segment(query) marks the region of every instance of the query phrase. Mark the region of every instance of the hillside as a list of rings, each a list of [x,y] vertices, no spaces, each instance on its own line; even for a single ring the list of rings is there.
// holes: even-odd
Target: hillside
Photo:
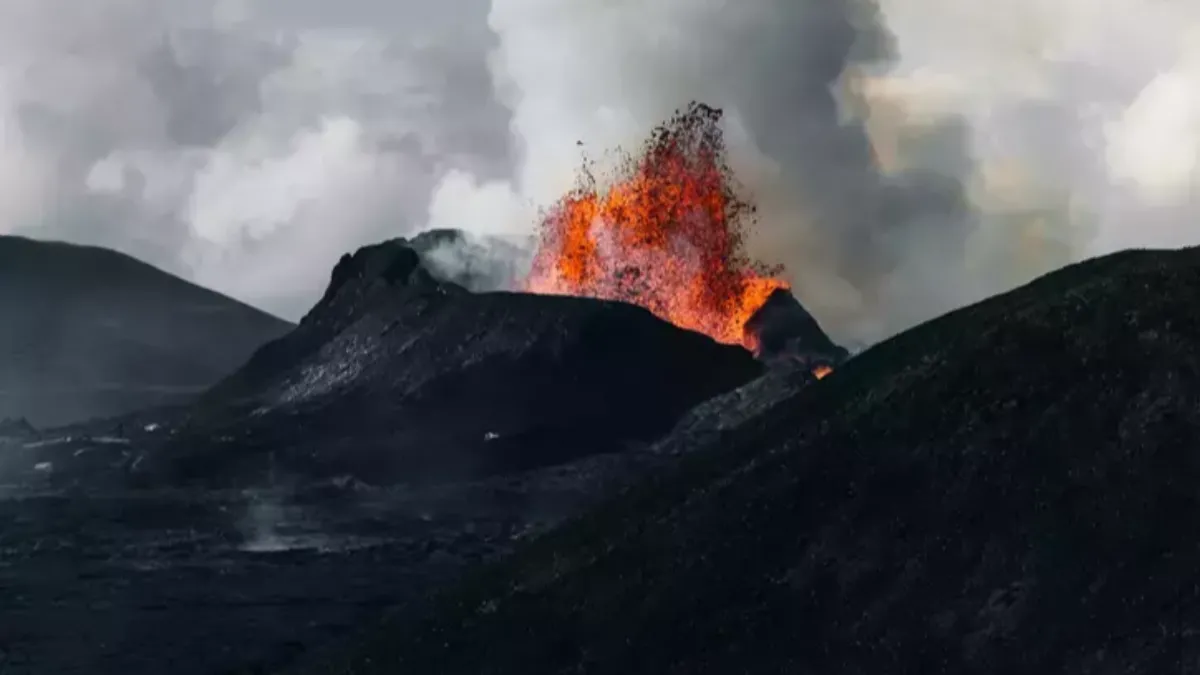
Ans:
[[[92,417],[115,415],[146,406],[184,402],[240,366],[259,345],[288,331],[290,324],[232,299],[194,285],[123,254],[100,248],[3,236],[0,240],[0,369],[0,418],[24,416],[38,426],[58,425]]]
[[[927,323],[866,351],[821,381],[768,378],[706,405],[658,448],[687,455],[676,468],[655,475],[602,507],[559,528],[426,607],[394,613],[343,651],[313,657],[294,672],[351,675],[410,673],[470,674],[879,673],[1180,673],[1200,670],[1200,491],[1200,314],[1200,249],[1173,252],[1125,252],[1069,267],[1011,292]]]

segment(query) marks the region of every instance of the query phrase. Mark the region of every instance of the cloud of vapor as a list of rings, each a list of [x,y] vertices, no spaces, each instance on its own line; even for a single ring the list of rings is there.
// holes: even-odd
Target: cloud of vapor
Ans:
[[[485,23],[486,0],[457,0],[437,6],[415,1],[347,0],[334,4],[312,0],[101,0],[81,4],[67,0],[9,0],[0,9],[0,232],[111,246],[287,317],[296,319],[322,291],[330,269],[342,253],[369,242],[409,232],[424,221],[430,191],[445,171],[459,168],[487,178],[503,174],[508,166],[507,112],[493,100],[485,58],[494,41]]]
[[[1174,246],[1196,243],[1196,162],[1200,141],[1200,7],[1189,0],[1019,0],[994,4],[941,0],[420,0],[5,0],[0,15],[0,232],[110,246],[289,318],[298,318],[320,294],[337,257],[356,246],[430,227],[458,227],[479,235],[472,251],[440,250],[439,265],[480,275],[478,242],[519,241],[534,229],[537,213],[574,185],[582,141],[593,159],[617,145],[634,150],[653,126],[693,99],[724,108],[732,165],[761,210],[751,247],[766,261],[786,264],[798,296],[843,341],[868,342],[1081,257],[1132,246]]]
[[[599,0],[492,0],[488,21],[499,42],[489,61],[497,96],[512,112],[510,132],[519,163],[512,182],[453,172],[438,186],[430,211],[430,225],[519,234],[532,230],[537,213],[572,186],[580,160],[577,140],[590,148],[635,147],[653,126],[693,98],[725,109],[732,164],[760,206],[760,224],[752,245],[767,261],[786,263],[799,296],[838,338],[871,341],[1081,257],[1129,246],[1167,246],[1193,243],[1195,160],[1200,141],[1200,58],[1196,49],[1200,9],[1184,0],[1022,1],[991,5],[950,0]]]
[[[939,97],[968,120],[972,130],[984,205],[1034,194],[1060,194],[1078,214],[1086,214],[1088,236],[1077,241],[1082,256],[1128,247],[1169,247],[1196,243],[1195,209],[1196,161],[1200,148],[1200,102],[1195,93],[1200,77],[1200,6],[1181,0],[1150,2],[1123,0],[1044,2],[1023,0],[1000,7],[967,6],[942,0],[885,1],[887,21],[902,46],[901,70],[908,78],[936,72],[941,80]],[[1031,185],[1018,192],[1004,182],[1021,173]]]

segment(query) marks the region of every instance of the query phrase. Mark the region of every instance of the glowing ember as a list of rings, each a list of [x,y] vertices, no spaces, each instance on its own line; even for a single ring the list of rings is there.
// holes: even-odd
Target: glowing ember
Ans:
[[[833,368],[827,365],[820,365],[815,367],[812,372],[817,379],[821,379],[833,372]]]
[[[753,336],[745,335],[743,325],[775,289],[788,287],[777,275],[783,270],[764,267],[750,260],[743,251],[743,234],[754,218],[754,207],[739,198],[725,160],[719,110],[695,103],[656,129],[638,157],[622,156],[617,174],[603,191],[585,162],[579,186],[556,204],[543,218],[539,248],[526,286],[526,291],[618,300],[640,305],[673,324],[707,334],[720,342],[754,347]]]

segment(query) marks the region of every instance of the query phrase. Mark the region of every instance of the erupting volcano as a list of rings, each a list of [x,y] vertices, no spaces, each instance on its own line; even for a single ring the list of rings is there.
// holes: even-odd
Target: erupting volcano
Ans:
[[[579,185],[547,212],[540,225],[540,242],[526,286],[529,292],[594,297],[640,305],[673,324],[706,334],[719,341],[755,349],[755,337],[745,331],[745,323],[776,289],[788,287],[778,276],[783,270],[753,262],[744,252],[744,234],[755,218],[754,207],[739,196],[726,160],[720,123],[721,111],[696,102],[656,128],[637,156],[621,155],[615,175],[601,186],[585,161]]]

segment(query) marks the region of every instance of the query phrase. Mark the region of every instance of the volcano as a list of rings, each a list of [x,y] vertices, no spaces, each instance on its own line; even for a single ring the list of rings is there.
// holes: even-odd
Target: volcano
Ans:
[[[778,269],[754,261],[745,253],[745,236],[754,223],[754,210],[726,165],[720,110],[696,102],[658,127],[636,155],[621,155],[617,172],[601,182],[585,160],[578,187],[543,215],[531,268],[521,281],[512,262],[522,257],[510,241],[478,241],[456,230],[436,230],[362,249],[338,263],[326,294],[292,334],[263,348],[240,370],[207,394],[166,450],[142,465],[142,471],[168,481],[262,476],[268,465],[309,477],[341,473],[383,482],[496,473],[569,460],[660,436],[691,406],[746,382],[761,373],[747,351],[772,364],[782,356],[821,376],[847,357],[795,298]],[[486,288],[512,283],[521,290],[512,293],[486,292]]]
[[[755,208],[745,197],[726,162],[720,110],[695,102],[656,128],[637,154],[617,153],[618,162],[612,175],[599,177],[586,160],[577,187],[548,210],[541,222],[539,244],[525,288],[530,291],[617,300],[641,306],[673,324],[705,334],[720,342],[757,349],[756,334],[746,331],[746,324],[774,292],[788,287],[781,277],[782,268],[767,266],[751,259],[745,251],[745,238],[754,221]]]
[[[165,445],[137,466],[137,475],[151,482],[241,484],[261,481],[272,472],[310,479],[349,476],[371,484],[473,478],[563,462],[583,456],[621,450],[627,443],[649,441],[663,434],[694,404],[743,384],[762,373],[762,366],[747,351],[671,325],[638,306],[603,300],[506,292],[472,293],[456,283],[434,277],[418,253],[455,234],[436,232],[362,248],[338,262],[325,295],[292,332],[260,349],[247,364],[203,396]]]

